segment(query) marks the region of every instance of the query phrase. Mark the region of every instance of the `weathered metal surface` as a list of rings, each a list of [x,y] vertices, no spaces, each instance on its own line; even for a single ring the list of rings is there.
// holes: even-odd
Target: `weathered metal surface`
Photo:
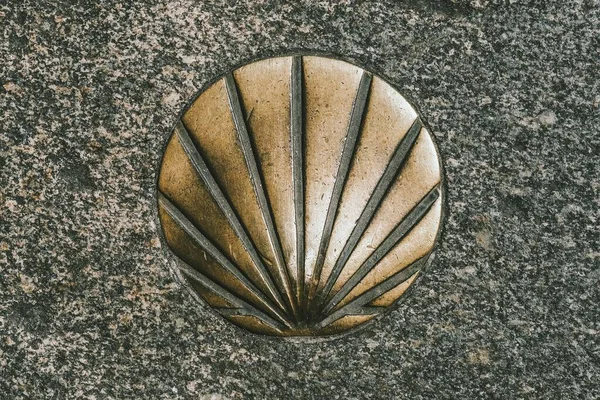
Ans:
[[[323,336],[342,333],[374,318],[394,304],[414,282],[434,248],[442,220],[442,178],[439,157],[431,137],[416,111],[397,91],[380,78],[353,65],[335,59],[311,56],[297,56],[268,59],[250,64],[224,76],[202,92],[181,117],[166,148],[159,177],[159,213],[165,239],[173,253],[181,260],[181,273],[200,297],[227,319],[253,332],[285,336]]]

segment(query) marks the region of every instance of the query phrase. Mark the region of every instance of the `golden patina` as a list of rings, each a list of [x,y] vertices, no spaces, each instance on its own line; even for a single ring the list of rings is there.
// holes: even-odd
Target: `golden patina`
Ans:
[[[179,120],[165,149],[158,181],[159,215],[166,243],[179,260],[181,275],[205,302],[229,321],[256,333],[286,336],[324,336],[342,333],[375,318],[397,301],[418,276],[435,246],[442,219],[442,178],[439,157],[429,132],[412,106],[384,80],[349,63],[325,57],[293,56],[262,60],[240,68],[222,77],[199,95]]]

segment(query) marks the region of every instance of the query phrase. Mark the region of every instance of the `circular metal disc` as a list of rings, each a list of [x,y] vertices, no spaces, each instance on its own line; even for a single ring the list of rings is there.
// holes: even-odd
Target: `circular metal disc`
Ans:
[[[313,56],[293,56],[262,60],[242,67],[220,78],[197,97],[179,120],[165,149],[158,182],[159,214],[166,243],[180,261],[181,274],[199,296],[226,319],[252,332],[285,336],[324,336],[342,333],[368,322],[396,303],[418,276],[434,248],[442,220],[442,175],[439,156],[430,134],[415,109],[384,80],[356,66],[335,59]]]

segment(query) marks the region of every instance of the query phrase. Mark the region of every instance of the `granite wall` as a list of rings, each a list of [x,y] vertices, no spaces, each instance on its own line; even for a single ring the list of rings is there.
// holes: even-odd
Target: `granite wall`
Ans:
[[[596,0],[528,0],[300,1],[94,1],[0,0],[0,399],[465,399],[600,399],[600,195],[600,2]],[[446,226],[433,264],[396,311],[362,331],[342,339],[316,343],[296,343],[245,334],[194,300],[169,272],[175,261],[160,244],[156,215],[155,180],[163,146],[182,107],[207,82],[236,65],[261,57],[286,53],[297,49],[337,54],[387,78],[420,109],[436,137],[444,161],[448,192]]]

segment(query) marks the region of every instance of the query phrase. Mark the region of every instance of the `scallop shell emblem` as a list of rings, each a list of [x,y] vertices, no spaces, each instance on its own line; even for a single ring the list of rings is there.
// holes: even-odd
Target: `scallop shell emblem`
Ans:
[[[201,299],[229,321],[252,332],[280,336],[326,336],[344,333],[377,317],[396,303],[420,274],[435,246],[442,221],[442,176],[438,153],[429,133],[415,109],[384,80],[356,66],[335,59],[313,56],[290,56],[257,61],[230,72],[200,93],[178,120],[165,149],[158,180],[158,210],[165,241],[178,260],[179,275]]]

